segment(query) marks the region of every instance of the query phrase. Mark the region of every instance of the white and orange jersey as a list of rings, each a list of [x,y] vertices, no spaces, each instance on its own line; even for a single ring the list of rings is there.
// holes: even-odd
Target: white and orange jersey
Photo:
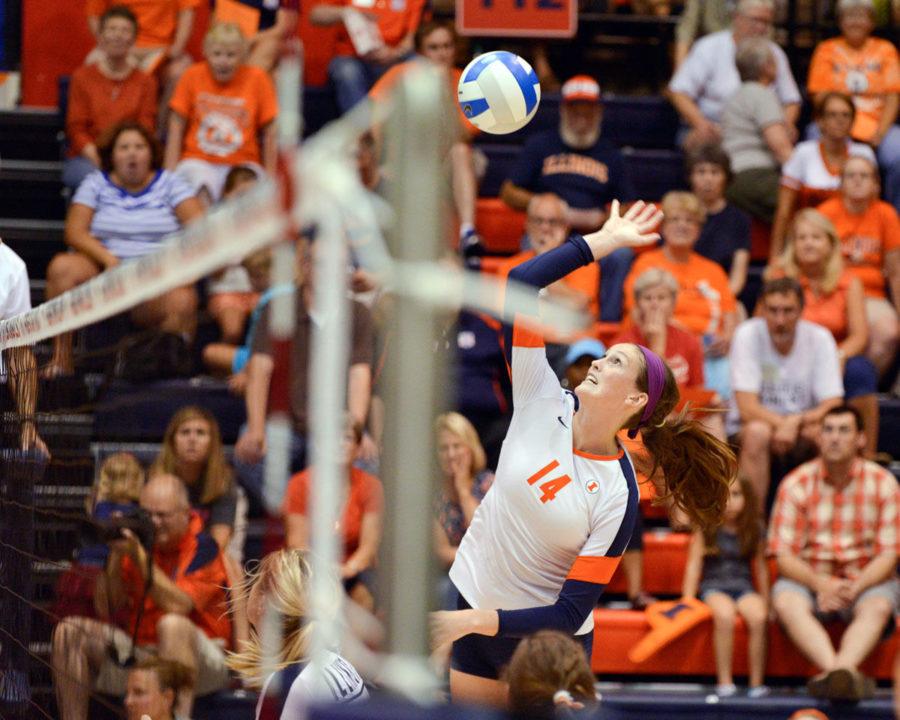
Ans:
[[[630,539],[638,507],[638,489],[630,459],[622,448],[615,457],[586,454],[573,449],[572,423],[578,403],[574,395],[563,390],[547,361],[542,338],[516,325],[513,334],[511,365],[514,413],[501,453],[494,483],[477,510],[457,552],[449,577],[472,608],[515,610],[554,604],[566,579],[605,585],[610,580]],[[594,627],[591,613],[575,634],[585,634]]]

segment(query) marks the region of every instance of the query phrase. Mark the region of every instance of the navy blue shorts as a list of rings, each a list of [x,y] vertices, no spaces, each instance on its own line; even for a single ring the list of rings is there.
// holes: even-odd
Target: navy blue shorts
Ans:
[[[477,634],[470,634],[454,642],[452,647],[451,660],[452,669],[472,675],[493,680],[500,679],[516,648],[522,638],[498,636],[493,637]],[[575,636],[574,640],[582,644],[590,663],[593,641],[593,631],[583,635]],[[468,609],[471,607],[458,592],[457,609]]]
[[[843,378],[845,397],[846,401],[861,396],[877,393],[878,373],[874,365],[865,356],[857,355],[847,359]]]

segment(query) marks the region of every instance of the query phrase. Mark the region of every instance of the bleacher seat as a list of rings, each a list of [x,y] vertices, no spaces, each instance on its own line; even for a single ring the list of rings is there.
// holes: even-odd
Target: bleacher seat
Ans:
[[[475,224],[482,238],[485,249],[490,253],[496,255],[512,255],[520,250],[522,237],[525,231],[525,212],[513,210],[498,198],[478,198],[476,206],[476,219]]]
[[[690,539],[690,535],[686,533],[676,533],[663,530],[644,532],[643,575],[643,590],[653,595],[676,597],[680,595]],[[605,592],[612,593],[626,593],[625,574],[621,562]]]

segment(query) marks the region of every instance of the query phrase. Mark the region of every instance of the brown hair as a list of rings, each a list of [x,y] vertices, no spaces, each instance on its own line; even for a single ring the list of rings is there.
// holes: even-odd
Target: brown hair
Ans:
[[[116,18],[124,19],[132,24],[134,36],[136,36],[139,30],[139,24],[136,16],[129,7],[122,5],[114,5],[101,14],[99,21],[99,27],[101,31],[108,20]]]
[[[686,153],[685,160],[686,173],[689,179],[699,164],[711,164],[720,167],[724,172],[726,176],[726,181],[730,182],[732,175],[730,159],[728,155],[719,143],[705,143],[690,150]]]
[[[157,171],[162,167],[163,153],[161,145],[149,130],[139,123],[132,120],[125,120],[110,127],[102,133],[97,142],[97,148],[101,163],[101,169],[108,173],[113,171],[113,150],[120,135],[126,132],[132,131],[139,133],[148,145],[151,152],[151,170]]]
[[[567,691],[575,701],[595,702],[594,677],[582,647],[570,637],[556,631],[542,630],[521,641],[515,651],[505,674],[509,687],[509,708],[512,712],[533,717],[553,718],[555,709],[554,696],[558,691]]]
[[[252,167],[245,165],[235,165],[230,168],[226,176],[223,186],[222,197],[226,197],[239,185],[245,183],[255,182],[259,180],[258,174]]]
[[[192,670],[180,662],[152,655],[137,662],[132,670],[150,671],[154,673],[158,680],[159,686],[162,691],[171,690],[177,693],[180,689],[192,686],[194,682],[194,674]]]
[[[179,428],[186,422],[193,420],[202,420],[209,426],[210,438],[209,450],[202,478],[202,488],[199,501],[204,504],[212,502],[229,491],[232,484],[232,472],[224,455],[219,427],[215,417],[207,409],[197,406],[186,406],[177,411],[170,421],[165,432],[161,449],[150,470],[150,475],[171,474],[179,477],[177,470],[178,463],[175,448],[175,436]]]
[[[710,435],[700,423],[687,417],[686,411],[671,419],[667,419],[680,400],[680,394],[672,371],[666,363],[665,385],[655,409],[642,430],[642,439],[649,456],[637,458],[637,463],[648,478],[655,478],[658,471],[662,472],[662,487],[657,501],[661,503],[669,499],[686,514],[693,524],[704,531],[720,526],[727,502],[730,484],[737,474],[737,458],[728,444]],[[648,374],[645,357],[640,353],[641,364],[636,383],[639,392],[648,392]],[[629,419],[625,426],[629,429],[638,428],[643,408]]]
[[[771,279],[766,279],[760,291],[759,298],[760,304],[767,296],[775,294],[794,294],[799,303],[799,308],[802,312],[805,302],[805,298],[802,286],[796,278],[788,276]]]
[[[421,51],[425,38],[434,32],[442,29],[448,31],[451,35],[455,44],[458,38],[454,23],[440,20],[428,20],[420,24],[417,29],[414,38],[414,46],[417,51]]]
[[[760,543],[762,522],[756,493],[748,478],[740,476],[733,481],[739,483],[744,497],[744,507],[736,518],[737,532],[741,553],[746,558],[753,557],[757,552]],[[711,556],[718,555],[719,551],[716,539],[716,527],[704,528],[705,554]]]
[[[832,100],[836,99],[845,103],[850,110],[851,114],[851,120],[855,120],[856,112],[855,105],[851,97],[845,93],[837,91],[829,91],[817,96],[813,105],[813,119],[819,119],[823,116],[828,103]]]

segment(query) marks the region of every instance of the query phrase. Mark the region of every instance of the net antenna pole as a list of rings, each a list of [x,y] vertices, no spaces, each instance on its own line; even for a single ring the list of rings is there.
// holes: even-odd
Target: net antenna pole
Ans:
[[[398,289],[393,319],[396,342],[385,369],[386,425],[382,468],[387,504],[394,521],[386,523],[380,579],[387,607],[388,649],[396,663],[384,671],[391,686],[403,688],[408,696],[426,702],[435,699],[436,679],[426,664],[429,651],[428,613],[433,595],[432,508],[435,467],[433,425],[437,407],[442,405],[444,386],[443,352],[434,352],[437,320],[436,307]],[[445,226],[443,219],[444,155],[449,147],[447,118],[454,118],[444,77],[435,69],[420,67],[406,73],[396,90],[392,117],[386,128],[386,143],[394,160],[392,205],[396,208],[396,220],[389,239],[392,256],[400,263],[436,263],[445,248]]]

